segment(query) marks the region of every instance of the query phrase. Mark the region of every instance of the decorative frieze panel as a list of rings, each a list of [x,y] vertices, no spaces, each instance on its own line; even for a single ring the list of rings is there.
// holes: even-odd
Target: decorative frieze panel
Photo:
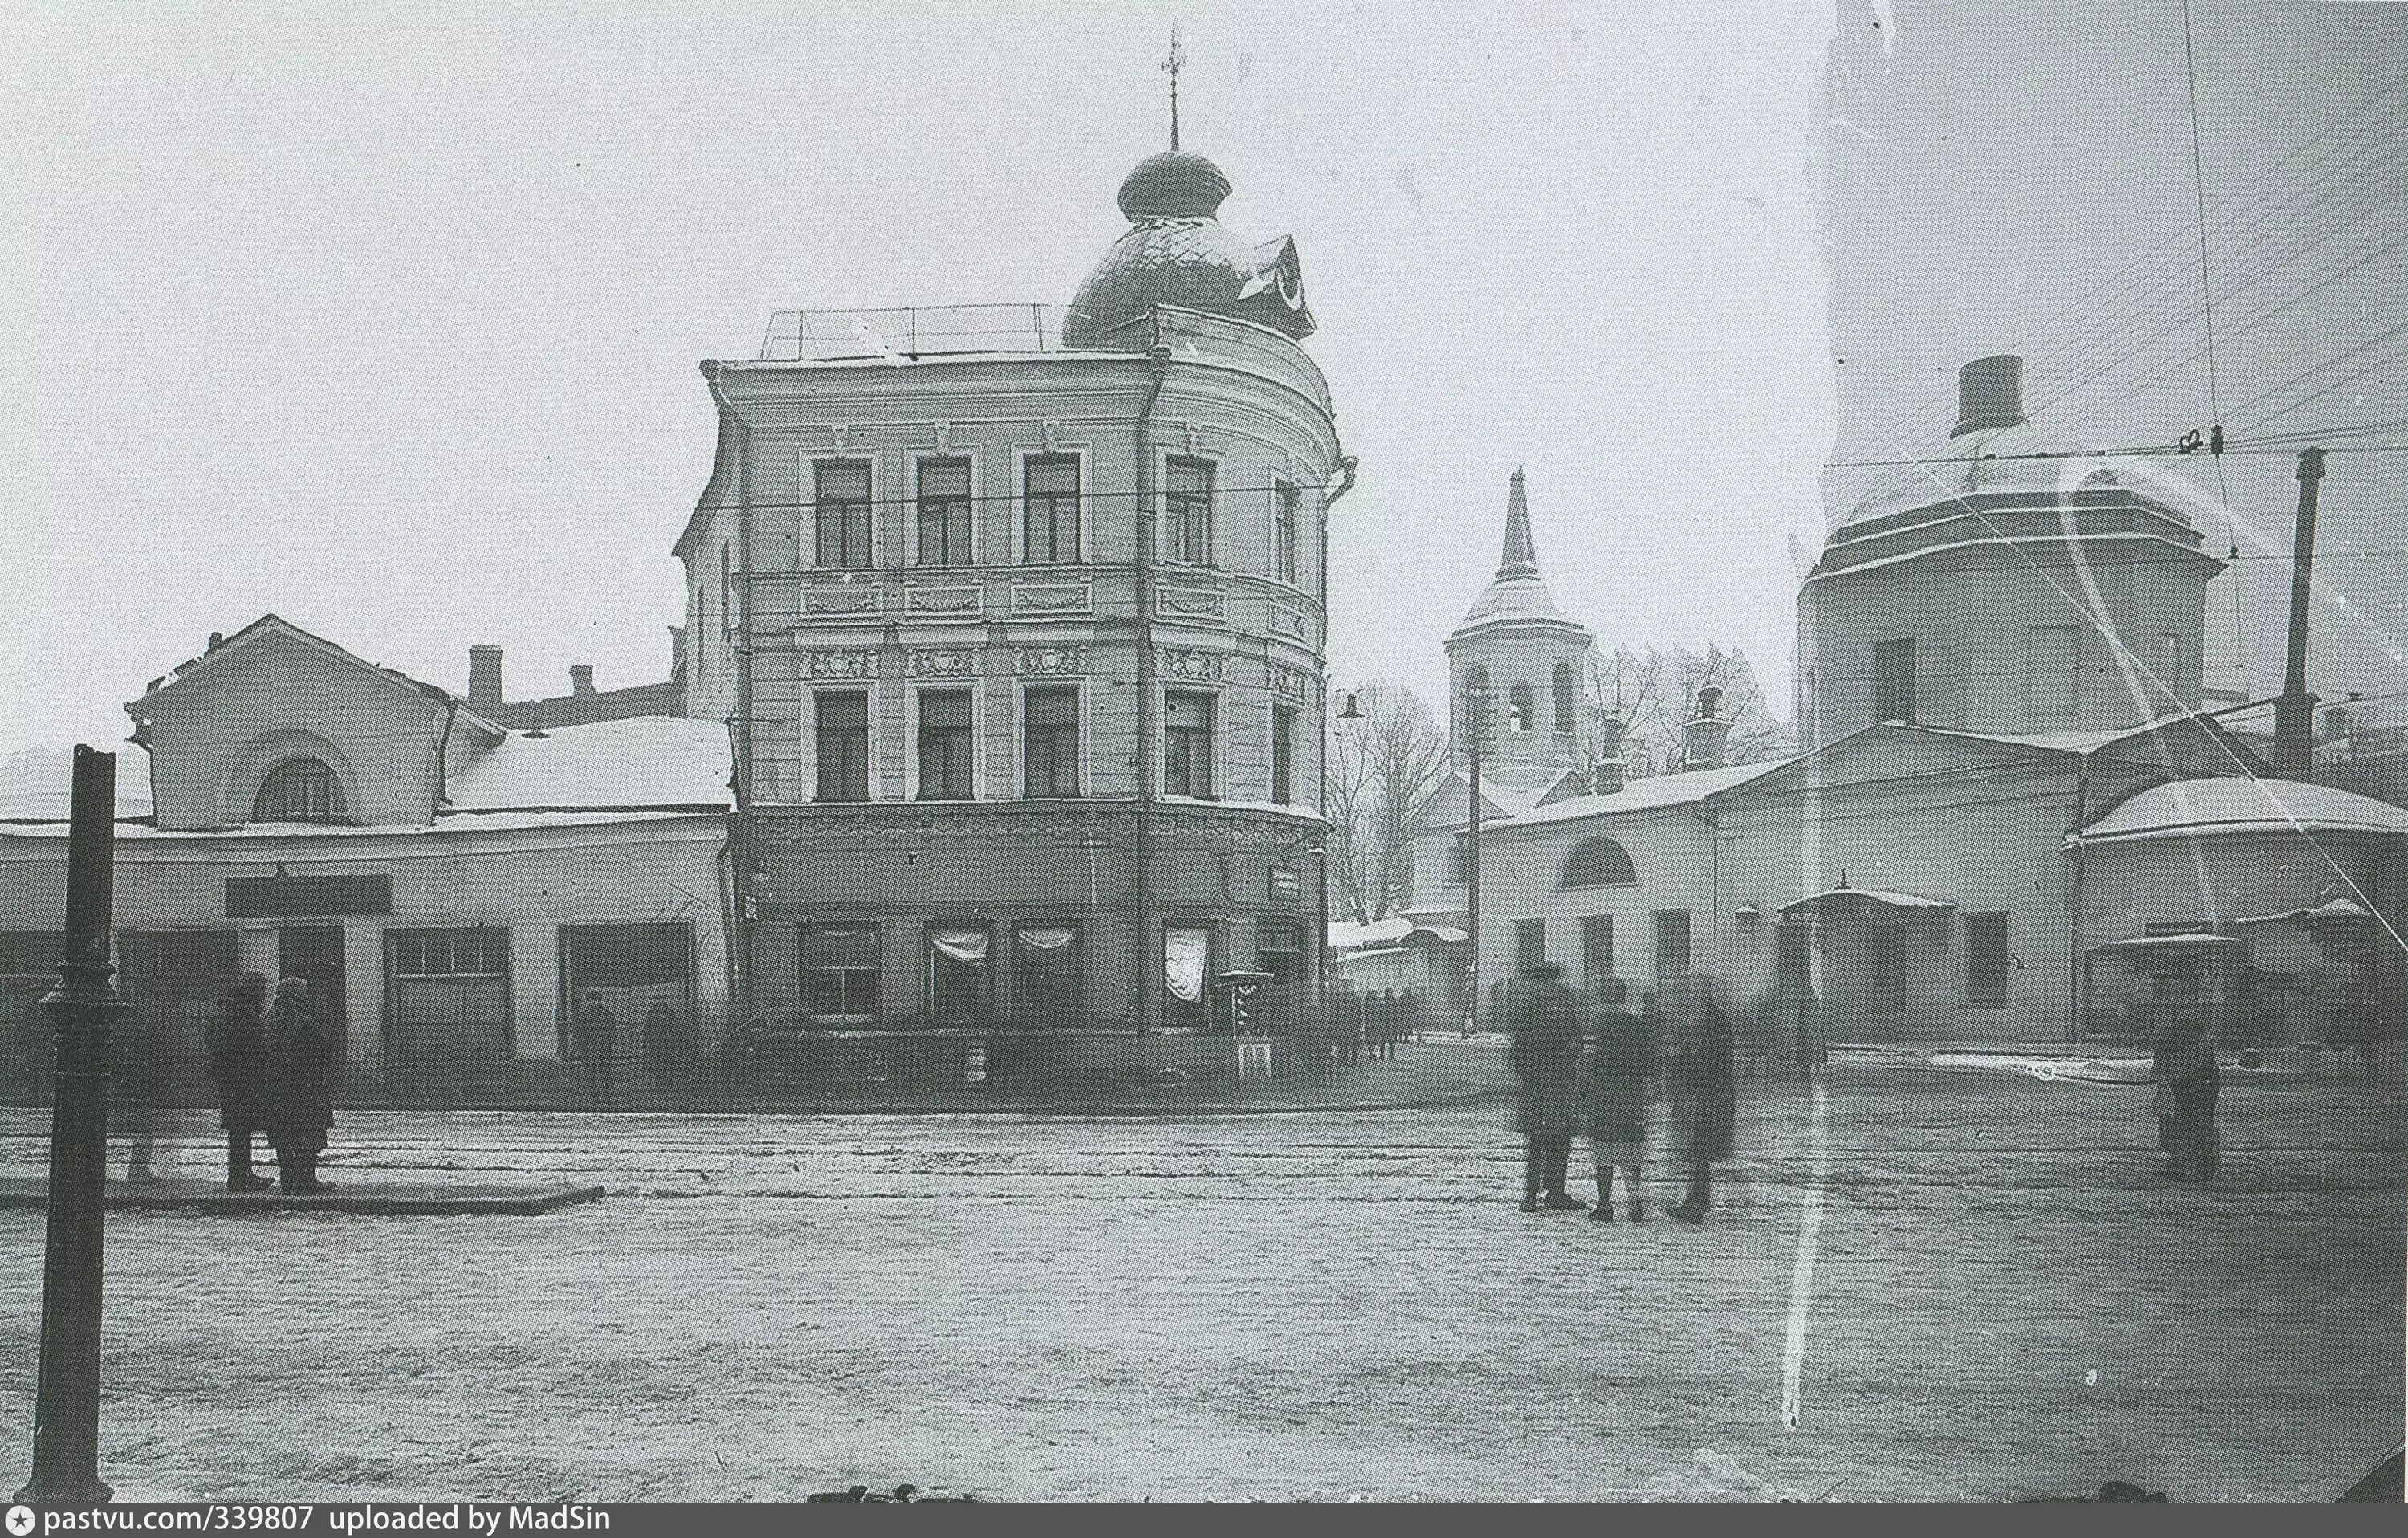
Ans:
[[[1307,704],[1317,702],[1322,692],[1317,680],[1308,672],[1274,663],[1270,667],[1269,687],[1278,695]]]
[[[943,616],[974,616],[983,612],[983,591],[977,586],[936,587],[912,584],[905,588],[905,609],[909,613]]]
[[[914,649],[907,653],[907,675],[912,678],[965,678],[976,676],[981,670],[980,651],[972,647]]]
[[[808,616],[846,616],[875,615],[882,611],[882,593],[877,587],[846,587],[806,591],[803,597],[803,612]]]
[[[1040,583],[1014,582],[1011,595],[1011,608],[1015,613],[1087,613],[1093,610],[1093,590],[1090,582]]]
[[[1087,666],[1087,648],[1080,645],[1022,645],[1011,648],[1012,669],[1017,676],[1079,675],[1085,673]]]
[[[1215,683],[1222,682],[1226,654],[1185,649],[1162,649],[1157,652],[1157,668],[1163,678],[1176,682]]]
[[[1310,622],[1303,612],[1275,603],[1269,606],[1268,627],[1273,634],[1285,635],[1311,643]]]
[[[1226,619],[1227,615],[1227,596],[1218,592],[1157,585],[1155,600],[1157,613],[1185,619]]]
[[[847,650],[803,650],[796,653],[799,676],[808,681],[871,681],[877,676],[877,654],[873,651]]]

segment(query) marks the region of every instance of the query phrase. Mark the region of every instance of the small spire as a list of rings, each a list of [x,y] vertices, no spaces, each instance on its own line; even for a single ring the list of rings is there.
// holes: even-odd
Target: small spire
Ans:
[[[1168,54],[1158,67],[1169,76],[1170,138],[1169,147],[1174,151],[1180,149],[1178,93],[1178,77],[1186,58],[1180,43],[1178,26],[1174,22],[1171,32]]]
[[[1526,500],[1524,470],[1517,467],[1511,477],[1508,512],[1503,550],[1496,578],[1500,581],[1524,577],[1536,578],[1539,572]]]

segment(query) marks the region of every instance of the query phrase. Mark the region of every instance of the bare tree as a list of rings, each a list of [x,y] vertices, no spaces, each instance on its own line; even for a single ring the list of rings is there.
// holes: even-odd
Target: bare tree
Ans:
[[[1636,651],[1627,646],[1591,651],[1585,667],[1591,731],[1578,746],[1584,775],[1603,756],[1595,727],[1609,717],[1621,721],[1626,780],[1679,772],[1685,766],[1685,724],[1694,712],[1698,690],[1709,683],[1723,688],[1722,712],[1733,724],[1726,744],[1726,762],[1738,764],[1768,761],[1793,751],[1791,732],[1770,708],[1760,683],[1742,651],[1725,652],[1711,642],[1702,655],[1679,647]]]
[[[1334,898],[1356,923],[1370,923],[1388,915],[1412,901],[1414,881],[1411,845],[1413,818],[1443,782],[1449,768],[1446,737],[1426,704],[1409,687],[1381,680],[1354,691],[1362,719],[1336,723],[1328,785],[1329,842],[1328,860]]]

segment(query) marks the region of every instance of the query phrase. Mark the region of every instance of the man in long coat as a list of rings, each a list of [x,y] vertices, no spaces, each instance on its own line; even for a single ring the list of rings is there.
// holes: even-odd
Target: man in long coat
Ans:
[[[599,989],[588,989],[572,1023],[575,1046],[584,1066],[589,1089],[596,1104],[609,1105],[614,1099],[614,1071],[618,1023],[615,1014],[609,1009]]]
[[[336,1056],[322,1022],[309,1006],[306,981],[289,976],[280,981],[264,1022],[267,1128],[279,1156],[280,1191],[289,1195],[317,1194],[332,1188],[317,1178],[317,1162],[333,1122],[331,1068]]]
[[[1578,1074],[1583,1044],[1577,1000],[1561,981],[1561,966],[1542,961],[1528,968],[1529,986],[1516,990],[1508,1013],[1512,1064],[1520,1082],[1516,1126],[1526,1140],[1525,1186],[1522,1210],[1584,1210],[1586,1205],[1564,1192],[1571,1139],[1579,1130]]]
[[[1583,1110],[1598,1189],[1598,1200],[1590,1215],[1594,1221],[1612,1221],[1612,1179],[1617,1167],[1624,1172],[1629,1217],[1634,1221],[1644,1219],[1647,1208],[1641,1197],[1641,1172],[1646,1131],[1647,1082],[1654,1072],[1655,1045],[1641,1018],[1623,1007],[1628,993],[1622,979],[1608,977],[1598,986],[1597,1047],[1585,1063],[1583,1078]]]
[[[1671,1215],[1686,1223],[1702,1224],[1712,1200],[1712,1164],[1729,1156],[1734,1143],[1736,1098],[1733,1029],[1728,1016],[1715,1000],[1711,985],[1702,978],[1697,979],[1697,1028],[1674,1064],[1675,1119],[1692,1168],[1685,1200]]]
[[[265,1086],[266,1067],[263,1019],[269,984],[264,973],[246,972],[234,983],[204,1031],[208,1071],[218,1090],[222,1124],[227,1137],[227,1190],[234,1193],[264,1191],[275,1184],[252,1170],[252,1134],[267,1126]]]

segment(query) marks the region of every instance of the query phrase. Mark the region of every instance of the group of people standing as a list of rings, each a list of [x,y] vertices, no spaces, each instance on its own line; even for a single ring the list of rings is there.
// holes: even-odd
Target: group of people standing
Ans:
[[[588,988],[571,1024],[574,1045],[584,1069],[588,1090],[595,1103],[606,1105],[615,1102],[619,1022],[599,989]],[[640,1049],[651,1079],[657,1087],[671,1087],[684,1081],[698,1058],[698,1043],[692,1028],[664,996],[655,996],[641,1024]]]
[[[306,980],[290,976],[276,984],[272,1002],[265,975],[247,971],[232,985],[205,1030],[208,1071],[219,1092],[222,1124],[227,1135],[227,1190],[236,1193],[265,1191],[272,1186],[285,1195],[316,1195],[333,1188],[318,1177],[317,1165],[333,1124],[333,1078],[341,1053],[321,1016],[310,1006]],[[263,1132],[276,1152],[280,1176],[272,1183],[252,1170],[252,1139]]]
[[[1305,1009],[1297,1018],[1297,1032],[1300,1046],[1321,1083],[1331,1082],[1336,1066],[1358,1066],[1367,1059],[1395,1059],[1398,1042],[1418,1040],[1431,1028],[1430,1013],[1419,993],[1410,990],[1400,996],[1393,987],[1371,993],[1359,990],[1350,982],[1341,980],[1331,986],[1324,1010]]]
[[[1530,967],[1506,1006],[1512,1063],[1520,1085],[1516,1125],[1526,1141],[1522,1211],[1587,1210],[1593,1221],[1612,1221],[1612,1177],[1621,1171],[1627,1216],[1636,1222],[1648,1215],[1641,1186],[1651,1086],[1660,1077],[1670,1083],[1675,1142],[1690,1165],[1687,1196],[1670,1215],[1700,1225],[1712,1202],[1712,1166],[1729,1155],[1734,1141],[1736,1099],[1732,1026],[1702,978],[1696,981],[1694,1023],[1667,1061],[1662,1056],[1664,1015],[1655,994],[1636,1014],[1623,1008],[1628,990],[1619,978],[1601,982],[1591,1027],[1584,1031],[1581,1000],[1563,982],[1560,965],[1541,961]],[[1598,1197],[1593,1209],[1566,1191],[1572,1139],[1584,1133],[1589,1144]]]

